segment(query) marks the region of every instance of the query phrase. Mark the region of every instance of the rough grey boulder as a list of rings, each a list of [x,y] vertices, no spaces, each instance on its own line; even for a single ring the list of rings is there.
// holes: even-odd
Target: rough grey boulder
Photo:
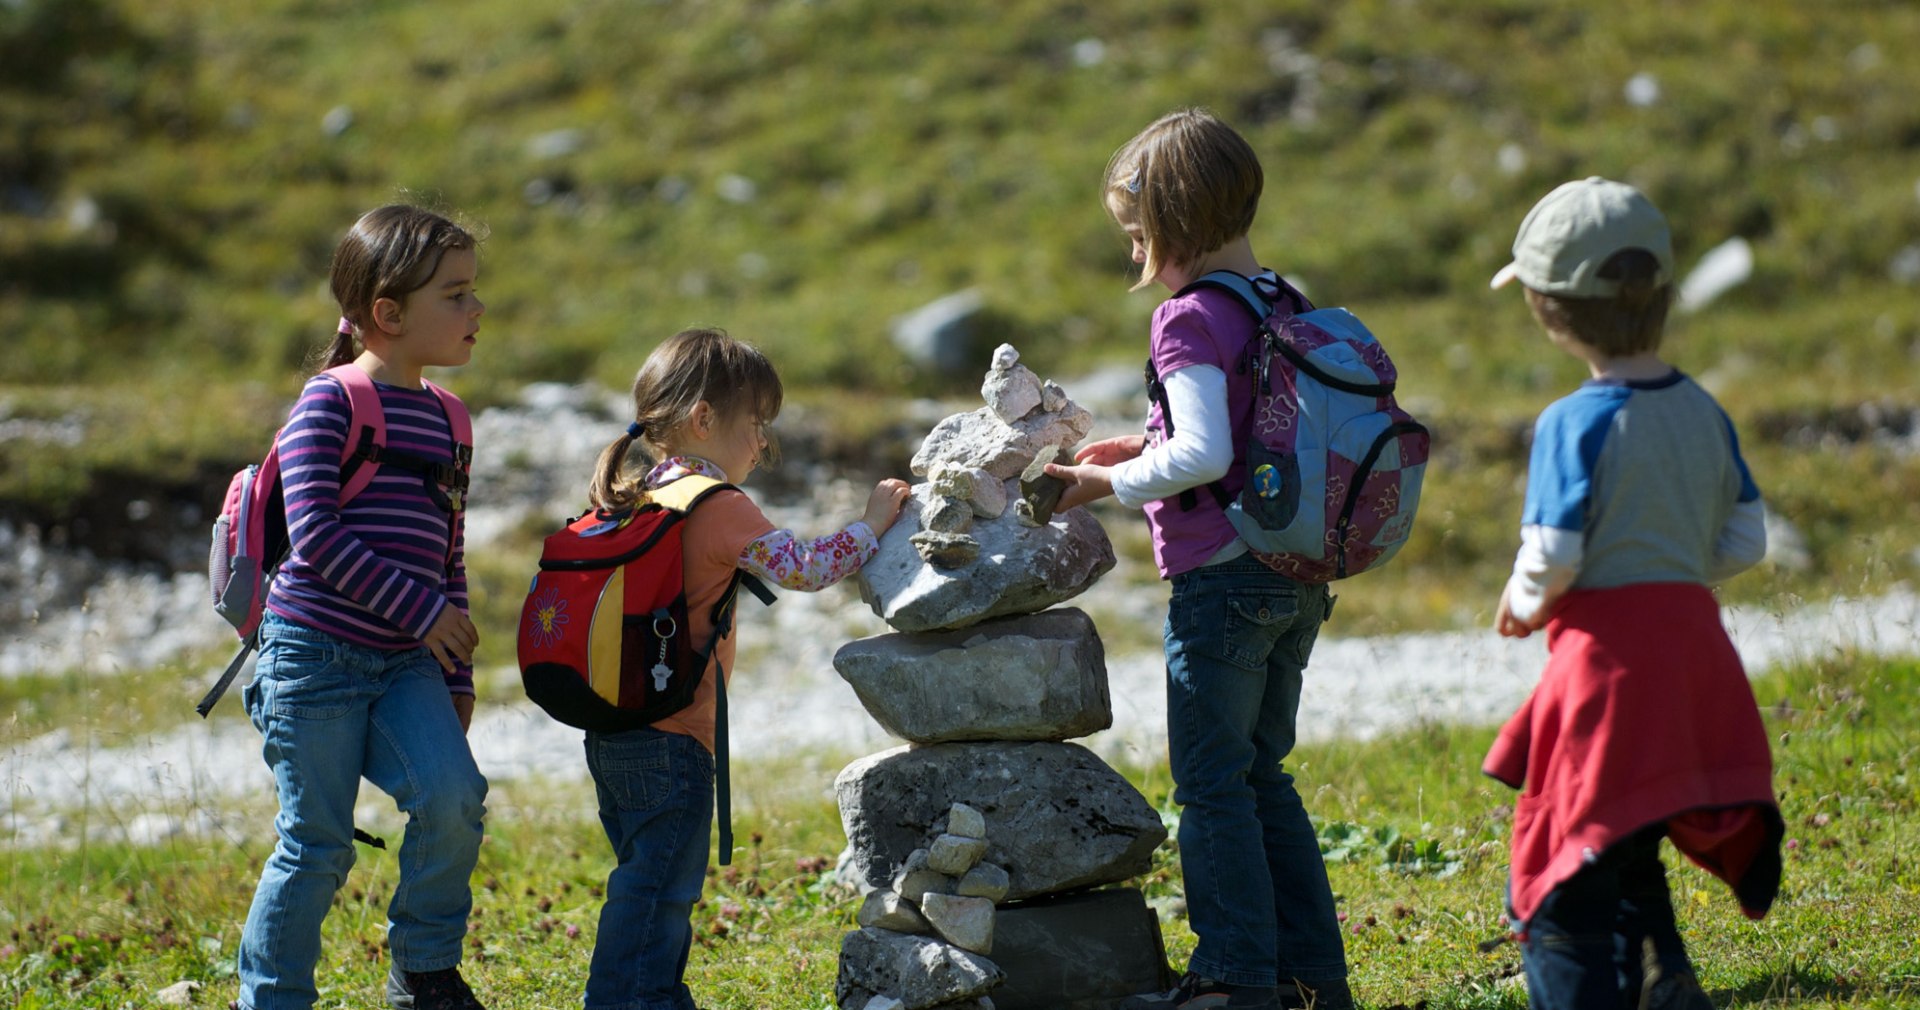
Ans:
[[[1087,735],[1112,726],[1112,708],[1103,648],[1092,620],[1079,609],[1061,608],[1035,614],[993,619],[957,631],[885,634],[848,643],[834,655],[834,666],[876,721],[890,734],[918,744],[959,740],[1063,740]]]
[[[864,927],[843,937],[835,998],[840,1007],[863,1008],[874,995],[885,994],[899,1000],[906,1010],[922,1010],[983,995],[1004,980],[1004,974],[992,961],[935,938],[902,934]]]
[[[927,828],[959,801],[983,813],[992,824],[985,860],[1008,871],[1010,900],[1120,881],[1148,871],[1152,851],[1167,835],[1159,815],[1130,783],[1082,746],[1054,742],[982,742],[903,747],[872,755],[846,766],[835,781],[838,803],[849,844],[848,871],[879,886],[890,886],[894,874],[925,841]]]
[[[912,541],[923,529],[922,517],[933,495],[928,483],[914,486],[898,521],[880,540],[878,554],[859,570],[859,586],[863,599],[891,628],[908,633],[965,627],[993,617],[1037,612],[1079,595],[1116,564],[1112,545],[1097,520],[1084,507],[1067,510],[1040,527],[1023,526],[1009,514],[976,522],[968,535],[979,544],[974,560],[949,568],[930,565]]]
[[[997,964],[1006,972],[1007,980],[994,994],[996,1003],[1005,1010],[1109,1010],[1128,995],[1166,990],[1173,985],[1157,920],[1137,889],[1117,888],[1042,899],[996,910],[994,948]]]

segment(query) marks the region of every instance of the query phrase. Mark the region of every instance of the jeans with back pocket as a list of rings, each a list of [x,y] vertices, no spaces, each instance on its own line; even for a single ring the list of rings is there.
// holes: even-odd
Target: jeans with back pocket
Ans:
[[[1347,971],[1334,903],[1314,829],[1282,760],[1292,751],[1304,669],[1330,604],[1327,586],[1294,582],[1246,554],[1174,576],[1165,633],[1170,757],[1176,801],[1183,806],[1178,835],[1190,925],[1198,939],[1188,970],[1232,985],[1267,986],[1295,979],[1320,983],[1346,978]]]
[[[645,728],[613,733],[586,733],[586,759],[598,794],[599,816],[618,863],[609,876],[583,1003],[588,1010],[698,1010],[684,981],[692,937],[691,913],[704,885],[713,815],[715,766],[712,754],[693,736]]]
[[[437,661],[425,648],[396,651],[357,645],[268,613],[261,626],[262,643],[255,676],[244,692],[246,711],[263,737],[263,756],[275,779],[280,808],[274,823],[278,842],[265,863],[243,931],[237,959],[241,1005],[256,1010],[305,1010],[319,998],[313,974],[320,950],[322,920],[355,861],[353,813],[362,777],[390,795],[408,819],[397,857],[397,877],[388,907],[388,943],[393,964],[404,971],[424,972],[457,966],[471,906],[470,880],[482,840],[487,784],[473,758]]]

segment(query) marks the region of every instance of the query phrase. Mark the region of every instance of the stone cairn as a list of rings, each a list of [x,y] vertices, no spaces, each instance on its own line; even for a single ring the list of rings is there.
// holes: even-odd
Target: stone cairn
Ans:
[[[1157,920],[1136,887],[1108,887],[1144,873],[1167,830],[1143,796],[1088,749],[1066,741],[1109,727],[1113,719],[1102,645],[1090,617],[1075,608],[1047,609],[1082,592],[1114,565],[1113,547],[1085,508],[1054,514],[1062,483],[1043,474],[1044,463],[1064,459],[1090,428],[1092,417],[1052,381],[1042,383],[1006,344],[995,350],[982,390],[987,406],[940,421],[911,461],[921,481],[859,580],[864,599],[895,632],[852,642],[837,651],[834,665],[878,723],[909,744],[854,761],[835,780],[848,845],[840,877],[863,893],[856,931],[843,938],[836,995],[840,1010],[1109,1010],[1127,995],[1170,986]]]

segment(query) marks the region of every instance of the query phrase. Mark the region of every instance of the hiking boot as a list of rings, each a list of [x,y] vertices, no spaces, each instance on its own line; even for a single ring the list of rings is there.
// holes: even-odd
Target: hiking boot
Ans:
[[[425,972],[404,972],[395,967],[390,969],[386,985],[387,1000],[394,1010],[485,1010],[456,968]]]
[[[1236,986],[1199,976],[1189,971],[1174,989],[1163,993],[1144,994],[1129,997],[1120,1004],[1120,1010],[1224,1010],[1279,1010],[1280,1005],[1275,999],[1275,989],[1270,986]]]
[[[1353,1010],[1354,1004],[1346,979],[1310,981],[1295,979],[1279,984],[1276,993],[1276,1005],[1283,1010]]]
[[[1640,1006],[1641,1010],[1714,1010],[1714,1005],[1691,973],[1675,973],[1656,972],[1647,975],[1643,986]]]

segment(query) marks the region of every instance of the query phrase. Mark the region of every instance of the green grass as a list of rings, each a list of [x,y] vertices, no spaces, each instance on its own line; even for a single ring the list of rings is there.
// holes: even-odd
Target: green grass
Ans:
[[[1787,877],[1772,915],[1757,923],[1743,919],[1723,886],[1691,865],[1669,858],[1677,911],[1703,981],[1720,1006],[1908,1007],[1920,1000],[1920,962],[1911,940],[1920,926],[1920,740],[1920,662],[1835,655],[1756,680],[1756,693],[1774,741],[1777,785],[1788,826]],[[1358,994],[1369,1007],[1516,1008],[1525,1006],[1515,947],[1498,944],[1512,793],[1476,772],[1492,729],[1427,725],[1366,742],[1344,740],[1301,748],[1291,763],[1324,839]],[[21,1008],[147,1006],[153,991],[182,979],[205,983],[196,1006],[230,999],[233,949],[260,862],[269,848],[268,811],[255,806],[229,813],[227,834],[140,847],[98,843],[58,849],[7,847],[0,916],[0,997]],[[841,939],[857,902],[826,882],[844,838],[826,788],[844,755],[821,754],[808,761],[750,764],[737,770],[739,853],[732,868],[715,868],[694,919],[697,939],[688,979],[702,1005],[729,1010],[776,1005],[827,1010]],[[608,860],[583,783],[514,782],[496,790],[478,872],[466,970],[490,1006],[513,1010],[575,1005],[584,979]],[[382,912],[396,874],[392,853],[365,850],[326,923],[322,1006],[363,1005],[374,998],[383,973]],[[1169,842],[1140,883],[1164,913],[1169,952],[1179,964],[1194,942],[1178,909],[1177,853]],[[1131,768],[1128,776],[1172,819],[1165,769]],[[369,826],[392,839],[400,827],[389,810]]]

